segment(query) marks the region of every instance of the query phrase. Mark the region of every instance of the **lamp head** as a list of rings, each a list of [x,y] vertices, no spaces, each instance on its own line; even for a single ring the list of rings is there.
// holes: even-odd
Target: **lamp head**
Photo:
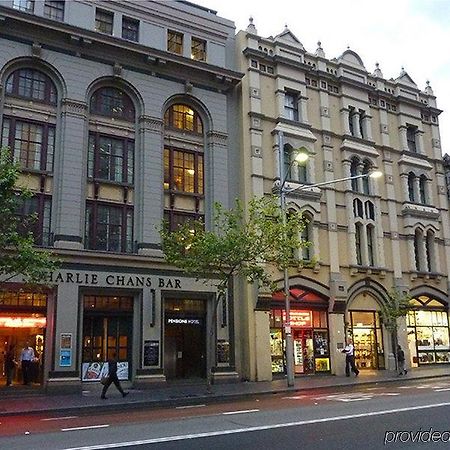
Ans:
[[[374,179],[379,178],[383,176],[383,172],[379,170],[374,170],[376,171],[372,171],[369,175],[369,177]]]
[[[296,154],[294,160],[299,163],[303,163],[307,161],[309,159],[309,155],[307,149],[304,147],[302,147],[296,150]]]

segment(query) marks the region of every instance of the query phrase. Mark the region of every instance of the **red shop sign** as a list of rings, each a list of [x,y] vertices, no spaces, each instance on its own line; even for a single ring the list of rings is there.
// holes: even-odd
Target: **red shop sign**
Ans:
[[[303,311],[295,310],[290,312],[290,325],[294,327],[302,327],[311,328],[312,326],[312,312],[310,311]],[[283,311],[283,319],[285,322],[285,311]]]

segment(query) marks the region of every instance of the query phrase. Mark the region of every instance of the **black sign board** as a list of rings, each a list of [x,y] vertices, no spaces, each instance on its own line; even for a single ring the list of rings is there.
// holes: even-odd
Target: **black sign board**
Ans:
[[[159,366],[159,341],[153,340],[148,340],[144,341],[144,366]]]

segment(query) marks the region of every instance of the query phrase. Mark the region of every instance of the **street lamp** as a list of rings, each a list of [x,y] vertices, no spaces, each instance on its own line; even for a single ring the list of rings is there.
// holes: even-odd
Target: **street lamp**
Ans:
[[[373,171],[366,173],[353,176],[330,180],[314,184],[303,185],[292,188],[286,188],[286,182],[290,172],[291,167],[294,162],[305,162],[308,158],[308,154],[300,150],[288,167],[286,174],[283,174],[284,162],[284,155],[283,132],[278,132],[279,154],[279,177],[280,181],[279,190],[280,204],[283,228],[285,229],[286,221],[287,223],[286,195],[295,191],[303,191],[322,186],[361,178],[379,178],[384,174],[380,171]],[[285,336],[286,366],[288,387],[294,386],[294,350],[292,333],[290,321],[290,296],[288,268],[284,267],[284,278],[285,320],[284,326]]]

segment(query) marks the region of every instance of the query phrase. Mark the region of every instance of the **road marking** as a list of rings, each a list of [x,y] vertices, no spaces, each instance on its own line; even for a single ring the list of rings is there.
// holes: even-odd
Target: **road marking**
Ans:
[[[438,389],[435,389],[435,392],[437,392],[450,391],[450,388],[442,388]]]
[[[71,419],[78,418],[78,416],[66,416],[64,417],[59,417],[49,418],[41,419],[41,421],[50,421],[63,420],[67,420]]]
[[[365,389],[368,391],[375,390],[383,389],[381,388],[383,387],[372,387],[370,388]]]
[[[224,415],[242,414],[247,413],[258,412],[261,410],[257,409],[252,409],[248,410],[242,410],[227,412],[221,413]]]
[[[396,414],[400,412],[408,412],[414,410],[426,409],[450,406],[450,402],[436,404],[424,405],[394,409],[389,410],[373,411],[362,413],[349,415],[330,417],[278,424],[266,425],[251,427],[201,433],[185,435],[179,435],[157,438],[143,440],[129,441],[107,444],[103,444],[80,447],[72,447],[63,450],[95,450],[135,446],[162,443],[217,436],[260,431],[306,425],[318,423],[323,423],[330,422],[375,416],[391,414]]]
[[[282,397],[282,399],[291,399],[295,400],[300,399],[307,397],[306,395],[297,395],[299,396],[294,396]]]
[[[61,429],[62,432],[73,431],[84,430],[102,428],[106,428],[110,426],[109,424],[106,424],[102,425],[86,426],[82,427],[64,428]]]
[[[178,406],[174,409],[182,409],[197,408],[204,407],[207,405],[203,404],[200,404],[196,405],[190,405],[182,406]]]

